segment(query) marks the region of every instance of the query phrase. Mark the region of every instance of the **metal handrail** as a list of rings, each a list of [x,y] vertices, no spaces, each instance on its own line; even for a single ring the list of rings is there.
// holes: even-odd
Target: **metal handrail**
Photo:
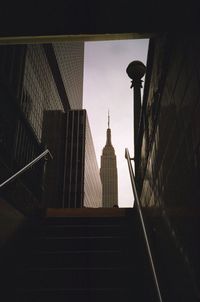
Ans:
[[[139,198],[137,192],[135,181],[135,178],[131,161],[130,155],[128,150],[126,147],[125,152],[125,158],[127,159],[128,165],[131,181],[133,192],[140,219],[142,227],[146,245],[150,262],[153,275],[156,288],[159,300],[161,302],[163,301],[162,298],[160,289],[156,272],[155,267],[153,260],[149,242],[148,238],[144,221],[143,216],[141,209]]]
[[[16,178],[27,170],[41,159],[47,155],[48,154],[49,154],[51,159],[53,159],[53,157],[49,150],[47,149],[32,161],[25,166],[20,170],[13,175],[2,183],[0,184],[0,188],[1,188]],[[47,161],[47,158],[46,159]]]

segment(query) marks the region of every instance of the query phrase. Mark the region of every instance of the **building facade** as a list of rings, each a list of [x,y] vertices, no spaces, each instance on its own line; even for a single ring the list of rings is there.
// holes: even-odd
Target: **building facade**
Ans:
[[[44,123],[43,140],[46,142],[54,156],[54,160],[48,163],[46,169],[44,185],[45,185],[44,194],[45,203],[50,207],[78,208],[85,207],[101,207],[102,187],[92,138],[86,110],[70,110],[64,114],[62,111],[46,111],[44,118]]]
[[[66,131],[61,127],[65,124],[59,116],[66,113],[72,109],[81,109],[82,107],[84,42],[83,41],[50,44],[6,45],[0,45],[0,82],[1,116],[0,133],[1,137],[0,160],[2,168],[0,177],[1,181],[6,179],[39,155],[44,149],[49,148],[48,143],[52,146],[55,139],[60,149],[64,144],[64,140],[61,140]],[[1,196],[25,212],[31,210],[32,207],[38,207],[38,204],[42,205],[44,198],[44,177],[45,161],[42,160],[19,179],[11,184],[1,192]],[[54,172],[50,182],[63,183],[62,175],[57,176],[60,170],[62,156],[64,156],[64,147],[62,151],[56,151],[54,146],[52,151],[54,158]],[[56,136],[56,129],[61,129],[61,131]],[[55,155],[57,153],[59,160]],[[58,187],[56,190],[61,191]]]
[[[84,41],[77,42],[79,41],[71,42],[57,43],[53,43],[52,45],[63,82],[63,84],[69,100],[70,108],[73,110],[82,108],[83,96],[83,84],[84,62]]]
[[[98,166],[94,149],[92,137],[86,112],[86,110],[72,110],[67,113],[67,117],[65,158],[64,181],[64,186],[63,207],[101,207],[101,203],[102,189]]]
[[[97,161],[94,147],[93,140],[87,116],[86,111],[84,112],[85,126],[85,157],[84,184],[84,206],[87,207],[102,207],[102,185]]]
[[[112,207],[118,205],[118,184],[117,165],[115,151],[111,141],[111,140],[110,117],[108,115],[108,127],[106,135],[106,144],[102,151],[101,162],[100,174],[102,185],[102,206],[105,207]]]

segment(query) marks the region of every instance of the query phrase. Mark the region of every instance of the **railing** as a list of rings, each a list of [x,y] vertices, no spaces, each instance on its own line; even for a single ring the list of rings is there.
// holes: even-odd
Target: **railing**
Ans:
[[[156,272],[154,264],[150,247],[148,238],[144,221],[143,216],[141,209],[139,198],[137,192],[135,181],[135,178],[132,165],[131,162],[132,158],[130,158],[130,155],[128,149],[125,149],[125,157],[127,160],[129,170],[131,181],[133,192],[136,204],[140,219],[142,227],[144,237],[146,245],[149,258],[152,271],[156,288],[159,300],[161,302],[163,301],[162,298],[160,289]]]
[[[32,161],[25,166],[20,170],[13,175],[5,181],[4,182],[0,184],[0,188],[1,188],[15,179],[31,167],[48,154],[52,160],[53,157],[48,149],[47,149]],[[47,156],[45,159],[47,160]]]

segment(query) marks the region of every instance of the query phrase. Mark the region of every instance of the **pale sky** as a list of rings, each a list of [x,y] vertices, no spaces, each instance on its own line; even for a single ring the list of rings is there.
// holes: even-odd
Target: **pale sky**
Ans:
[[[135,60],[139,60],[146,64],[149,39],[140,39],[138,40],[105,41],[91,42],[85,42],[84,73],[83,98],[83,108],[87,110],[89,121],[94,143],[98,164],[100,169],[100,160],[103,148],[106,142],[106,134],[108,115],[108,109],[110,112],[110,126],[112,134],[112,142],[117,158],[118,180],[118,201],[119,207],[132,207],[134,199],[129,175],[127,163],[124,156],[126,147],[129,148],[130,155],[133,156],[133,90],[130,88],[131,80],[126,73],[126,69],[129,63]]]

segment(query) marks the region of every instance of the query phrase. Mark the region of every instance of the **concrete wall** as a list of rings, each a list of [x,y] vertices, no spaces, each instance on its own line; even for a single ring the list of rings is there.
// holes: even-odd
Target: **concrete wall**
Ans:
[[[142,121],[140,129],[140,167],[136,172],[139,177],[139,190],[143,207],[149,207],[159,209],[160,216],[164,220],[171,235],[171,240],[174,244],[174,250],[178,251],[183,265],[187,267],[188,275],[196,292],[200,297],[200,283],[199,254],[200,204],[200,112],[200,38],[196,35],[161,35],[151,40],[148,57],[146,81],[144,89],[144,94],[142,114]],[[171,263],[167,253],[165,257],[171,267]],[[167,238],[163,237],[161,241],[165,242]],[[173,267],[170,272],[173,277]],[[158,224],[157,232],[160,232]]]

